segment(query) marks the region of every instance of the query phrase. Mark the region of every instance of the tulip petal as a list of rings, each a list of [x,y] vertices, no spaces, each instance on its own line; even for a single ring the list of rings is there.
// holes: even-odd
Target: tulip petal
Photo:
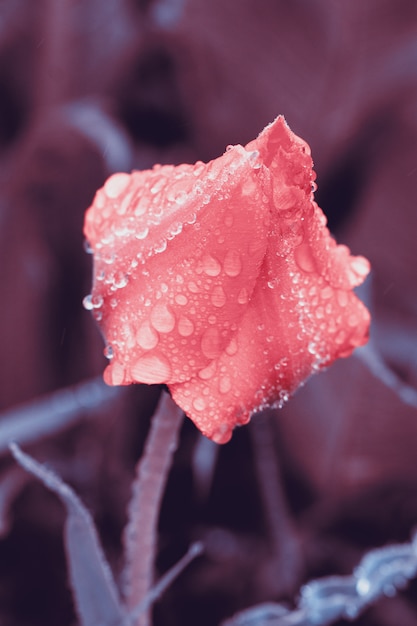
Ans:
[[[170,165],[152,171],[133,174],[130,181],[120,174],[112,176],[103,188],[110,196],[104,201],[102,192],[98,192],[95,202],[87,215],[86,233],[94,250],[95,274],[92,303],[97,302],[102,327],[108,343],[112,346],[113,359],[105,374],[106,381],[112,384],[127,384],[131,382],[166,383],[189,380],[194,369],[203,369],[226,348],[239,324],[255,285],[266,249],[270,215],[269,205],[262,201],[262,189],[257,180],[261,174],[256,153],[248,152],[240,146],[230,148],[220,159],[206,165],[182,166],[180,178]],[[153,204],[155,194],[163,211],[158,222]],[[118,190],[129,199],[128,206],[121,194],[116,210],[113,205]],[[141,203],[140,215],[135,215],[139,191],[140,202],[149,205],[145,212]],[[181,204],[173,208],[174,199],[181,196]],[[201,182],[196,188],[196,171]],[[176,224],[176,235],[172,229],[172,223]]]

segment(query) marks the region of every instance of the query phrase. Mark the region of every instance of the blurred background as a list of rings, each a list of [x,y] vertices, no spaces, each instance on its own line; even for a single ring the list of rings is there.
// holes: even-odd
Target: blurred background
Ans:
[[[408,540],[417,518],[417,2],[411,0],[135,0],[0,0],[0,357],[0,432],[12,409],[53,391],[100,375],[105,365],[102,340],[92,318],[80,303],[91,287],[91,257],[84,252],[82,228],[84,214],[95,192],[112,172],[148,168],[154,164],[205,161],[220,155],[227,144],[246,143],[279,114],[284,114],[292,130],[310,143],[317,173],[317,198],[338,241],[370,259],[373,271],[361,293],[373,315],[370,346],[311,379],[281,411],[266,413],[235,433],[231,442],[220,449],[204,441],[186,420],[161,513],[157,576],[176,561],[194,539],[206,541],[206,555],[191,565],[155,607],[155,626],[214,626],[233,613],[260,601],[293,601],[301,584],[318,575],[349,574],[366,550],[390,542]],[[70,428],[39,438],[26,423],[28,451],[47,462],[69,482],[91,510],[116,573],[120,570],[121,538],[134,468],[141,451],[159,389],[140,386],[122,391],[112,403],[100,402],[93,418],[81,411]],[[63,510],[56,498],[21,474],[4,450],[0,459],[0,625],[5,626],[68,626],[76,624],[62,545]],[[408,592],[378,604],[356,622],[373,626],[417,625],[417,585]],[[34,432],[44,417],[34,410],[32,418]]]

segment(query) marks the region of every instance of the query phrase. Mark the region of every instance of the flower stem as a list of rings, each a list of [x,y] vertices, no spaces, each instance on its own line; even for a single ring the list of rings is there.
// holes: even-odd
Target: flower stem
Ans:
[[[144,599],[152,587],[155,552],[157,540],[157,526],[161,502],[165,488],[174,453],[177,447],[179,433],[183,418],[183,413],[175,404],[167,392],[162,392],[157,408],[152,418],[150,431],[146,443],[144,453],[137,465],[132,497],[129,508],[129,520],[125,532],[126,567],[125,574],[126,588],[125,592],[127,605],[131,610]],[[139,615],[134,626],[150,626],[150,610]]]

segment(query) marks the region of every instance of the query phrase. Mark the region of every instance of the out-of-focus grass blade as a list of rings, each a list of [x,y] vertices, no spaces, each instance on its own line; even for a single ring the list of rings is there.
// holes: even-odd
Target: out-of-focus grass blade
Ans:
[[[85,382],[73,387],[65,388],[0,414],[0,454],[7,452],[9,444],[12,441],[22,444],[33,442],[43,437],[60,431],[78,420],[83,413],[89,413],[98,409],[120,395],[120,390],[106,386],[100,377]]]
[[[112,574],[103,552],[95,526],[90,514],[72,489],[67,485],[54,473],[25,453],[15,444],[11,444],[10,449],[17,462],[27,471],[39,479],[45,486],[56,494],[62,501],[67,511],[67,517],[65,527],[65,542],[70,580],[80,620],[81,626],[124,626],[128,623],[125,612],[121,604]]]

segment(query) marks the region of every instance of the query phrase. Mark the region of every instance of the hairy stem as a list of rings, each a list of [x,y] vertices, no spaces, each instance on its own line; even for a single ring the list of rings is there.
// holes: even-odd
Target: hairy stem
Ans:
[[[150,430],[145,447],[144,453],[137,466],[132,498],[129,508],[129,520],[125,533],[126,565],[125,574],[126,588],[125,592],[127,605],[131,610],[143,601],[153,585],[153,573],[157,534],[157,525],[161,503],[174,453],[177,447],[178,437],[183,418],[183,414],[167,393],[163,392],[152,420]],[[134,626],[148,626],[150,622],[150,611],[138,616]]]

